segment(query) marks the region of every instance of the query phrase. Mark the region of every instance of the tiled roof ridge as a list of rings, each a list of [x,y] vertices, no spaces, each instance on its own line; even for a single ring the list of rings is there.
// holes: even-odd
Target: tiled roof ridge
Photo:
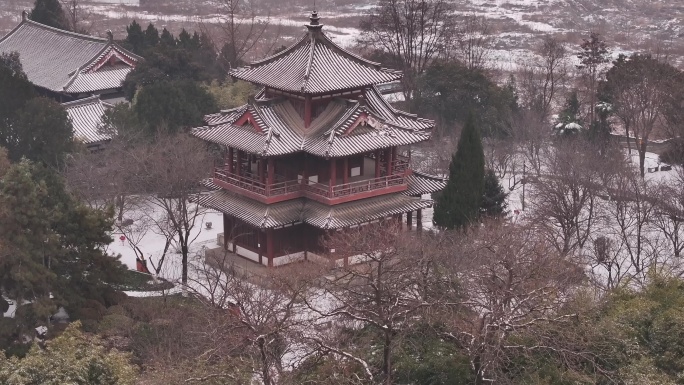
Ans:
[[[287,56],[297,49],[303,44],[305,44],[309,35],[305,33],[296,43],[282,51],[262,59],[247,64],[247,65],[233,69],[234,70],[238,70],[241,68],[251,68],[257,66],[268,64],[279,59],[283,58]]]
[[[88,97],[68,102],[62,103],[62,106],[66,109],[74,108],[90,104],[96,104],[100,102],[101,102],[100,97],[99,95],[93,95]]]
[[[15,32],[20,28],[25,25],[31,26],[44,29],[55,33],[85,40],[89,40],[94,42],[109,43],[109,39],[89,35],[81,34],[74,32],[64,30],[36,22],[27,18],[23,21],[2,39],[0,41],[1,42],[8,36],[9,36]]]
[[[441,177],[424,172],[419,171],[417,170],[413,170],[413,173],[425,178],[431,179],[437,181],[444,182],[448,180],[448,177]]]
[[[360,61],[364,64],[372,67],[377,70],[392,73],[398,74],[398,75],[402,74],[402,71],[392,69],[384,67],[382,67],[381,63],[371,61],[361,56],[344,49],[328,38],[326,34],[320,32],[319,36],[323,38],[326,43],[330,46],[339,54],[346,56],[350,59]]]

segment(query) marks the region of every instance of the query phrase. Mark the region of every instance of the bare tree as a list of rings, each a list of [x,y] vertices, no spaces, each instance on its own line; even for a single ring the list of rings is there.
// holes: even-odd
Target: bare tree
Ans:
[[[629,137],[629,129],[634,134],[639,155],[639,162],[642,178],[645,172],[645,156],[649,139],[652,134],[658,127],[667,127],[666,114],[674,94],[679,92],[673,85],[679,77],[678,71],[668,64],[660,63],[649,55],[643,55],[635,54],[628,59],[621,57],[607,75],[607,89],[613,100],[613,110],[622,122]]]
[[[551,131],[547,125],[542,121],[538,112],[528,108],[523,108],[515,116],[512,122],[511,129],[511,136],[524,156],[527,166],[528,164],[537,176],[541,175],[542,169],[542,162],[545,157],[550,145]]]
[[[456,29],[456,34],[458,57],[469,69],[484,69],[491,52],[493,38],[492,37],[492,29],[489,22],[485,17],[472,14],[464,16]]]
[[[71,31],[83,34],[89,34],[90,30],[92,27],[92,22],[88,22],[92,13],[84,7],[82,0],[60,0],[65,11],[66,21]]]
[[[472,369],[476,376],[475,385],[499,383],[506,358],[519,353],[520,345],[514,341],[523,334],[536,335],[538,329],[549,324],[563,323],[575,317],[575,313],[564,312],[564,306],[571,301],[571,294],[582,280],[582,269],[567,256],[556,251],[554,245],[541,236],[533,226],[523,226],[500,222],[491,222],[456,241],[452,251],[450,275],[458,282],[464,302],[452,301],[451,305],[445,307],[441,316],[447,330],[440,334],[455,343],[467,353]]]
[[[371,12],[361,23],[362,34],[359,40],[361,44],[373,49],[380,49],[390,54],[396,62],[400,64],[404,73],[403,81],[405,98],[410,101],[413,93],[416,89],[416,77],[437,57],[447,52],[455,33],[455,19],[453,15],[451,2],[447,0],[381,0],[377,7],[372,8]]]
[[[598,160],[596,154],[590,146],[582,140],[573,138],[559,144],[545,162],[544,174],[535,181],[531,194],[534,219],[542,233],[556,248],[559,253],[568,254],[583,247],[595,229],[597,218],[597,202],[599,189]]]
[[[382,348],[381,381],[385,384],[392,384],[393,362],[394,350],[400,337],[421,313],[436,301],[434,287],[440,280],[435,277],[433,254],[422,247],[415,247],[418,243],[409,235],[400,230],[400,224],[394,221],[389,221],[337,232],[326,241],[326,248],[334,249],[336,254],[351,256],[363,262],[355,265],[342,267],[329,279],[324,282],[322,295],[330,298],[326,309],[310,301],[311,308],[323,317],[336,320],[353,328],[369,327],[378,334],[378,343]],[[343,348],[334,348],[337,354],[344,352]],[[362,361],[356,354],[345,353]],[[328,345],[324,345],[329,349],[333,349]]]
[[[558,96],[565,86],[568,79],[568,56],[567,51],[562,43],[553,37],[546,36],[538,49],[539,58],[521,63],[521,69],[518,78],[518,82],[521,93],[522,104],[533,110],[537,111],[542,122],[547,123]]]
[[[259,0],[218,0],[219,14],[223,15],[219,24],[221,35],[215,45],[220,48],[220,61],[224,66],[225,71],[243,64],[246,58],[256,47],[265,42],[265,34],[270,25],[270,18],[268,14],[260,16],[260,5]],[[263,51],[270,52],[277,43],[277,38],[268,43],[271,47]],[[207,33],[207,27],[202,25],[203,32]]]
[[[273,385],[285,383],[281,377],[307,357],[310,352],[302,341],[303,335],[309,334],[311,327],[315,326],[316,318],[307,314],[306,299],[311,288],[312,279],[320,269],[313,265],[311,269],[301,269],[302,266],[282,267],[276,270],[262,271],[257,276],[252,272],[240,269],[232,263],[229,253],[224,251],[216,251],[205,256],[199,255],[193,261],[191,265],[194,272],[191,276],[190,287],[209,312],[224,311],[223,317],[233,318],[233,325],[226,329],[223,325],[225,321],[221,319],[207,319],[207,333],[222,333],[239,334],[242,341],[242,354],[251,358],[253,374],[259,376],[264,385]],[[216,341],[225,340],[223,336]],[[287,362],[285,356],[291,357]],[[216,345],[217,350],[222,348]]]

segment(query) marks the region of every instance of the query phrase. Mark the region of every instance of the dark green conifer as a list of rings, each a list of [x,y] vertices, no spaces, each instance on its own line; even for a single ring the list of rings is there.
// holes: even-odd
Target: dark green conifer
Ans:
[[[455,153],[452,158],[449,170],[449,179],[445,188],[437,200],[434,212],[434,222],[437,226],[448,229],[463,228],[478,219],[484,192],[485,166],[484,153],[480,134],[473,115],[470,114],[465,124]]]
[[[492,218],[500,217],[506,214],[507,203],[505,198],[509,195],[504,190],[500,183],[500,182],[493,170],[488,169],[485,175],[484,186],[484,193],[481,208],[481,215]]]
[[[33,8],[29,15],[30,19],[36,22],[56,28],[68,30],[67,18],[60,4],[59,0],[36,0]]]

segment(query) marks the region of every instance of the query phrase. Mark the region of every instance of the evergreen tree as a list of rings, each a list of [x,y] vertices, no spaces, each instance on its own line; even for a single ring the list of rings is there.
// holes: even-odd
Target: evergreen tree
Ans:
[[[434,223],[438,226],[449,229],[462,228],[477,220],[484,194],[485,165],[483,148],[479,131],[474,117],[471,113],[465,124],[455,153],[452,158],[449,169],[449,179],[445,188],[437,200],[434,212]]]
[[[176,41],[173,35],[165,28],[162,31],[160,38],[160,42],[161,46],[166,48],[175,47],[176,45]]]
[[[151,23],[150,23],[144,32],[146,45],[147,48],[151,48],[155,47],[159,45],[160,35],[159,37],[159,32],[155,26]]]
[[[173,132],[180,129],[202,124],[203,116],[219,109],[213,97],[207,90],[191,80],[180,80],[172,82],[161,82],[144,87],[139,93],[133,109],[139,119],[144,123],[148,133],[153,136],[161,126]]]
[[[577,134],[584,128],[582,120],[580,116],[580,108],[581,108],[577,93],[575,90],[567,97],[564,108],[560,113],[558,121],[554,127],[556,134],[561,135],[566,135]]]
[[[146,36],[141,27],[134,19],[130,26],[126,26],[127,36],[123,42],[125,46],[133,52],[139,55],[143,53],[146,47]]]
[[[65,155],[73,149],[73,127],[67,113],[60,104],[50,99],[40,97],[29,100],[9,124],[0,128],[0,144],[8,149],[10,159],[17,162],[23,157],[52,166],[58,166]]]
[[[94,210],[79,203],[68,193],[60,176],[50,168],[24,160],[12,166],[0,181],[0,273],[0,289],[3,295],[20,303],[29,300],[31,304],[18,309],[17,322],[25,328],[30,328],[56,310],[57,306],[65,306],[70,311],[78,309],[88,298],[106,304],[106,297],[111,290],[106,284],[119,282],[125,268],[118,260],[105,254],[104,247],[111,242],[111,236],[113,211]]]
[[[505,191],[493,170],[488,169],[485,175],[484,184],[484,193],[480,209],[481,215],[493,218],[501,217],[507,213],[506,209],[507,205],[506,198],[508,195]]]
[[[33,86],[28,79],[22,68],[19,54],[16,52],[0,54],[0,94],[0,131],[5,130],[6,128],[16,116],[18,111],[31,99],[35,96],[35,91]]]
[[[49,26],[65,30],[69,30],[66,16],[60,4],[59,0],[35,0],[34,7],[30,13],[29,18],[34,21]]]

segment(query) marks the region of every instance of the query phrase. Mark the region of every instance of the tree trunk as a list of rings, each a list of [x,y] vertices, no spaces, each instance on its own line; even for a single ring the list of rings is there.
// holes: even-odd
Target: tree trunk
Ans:
[[[383,350],[383,373],[385,376],[384,384],[388,385],[392,385],[391,361],[391,357],[392,331],[385,331],[385,338]]]

